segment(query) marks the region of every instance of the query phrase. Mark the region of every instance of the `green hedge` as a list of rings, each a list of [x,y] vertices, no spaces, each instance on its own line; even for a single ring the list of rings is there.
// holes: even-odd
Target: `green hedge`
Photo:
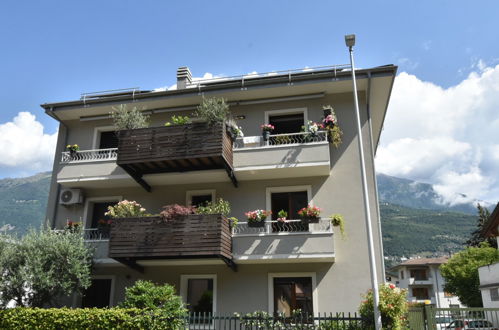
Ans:
[[[58,309],[24,308],[14,308],[12,309],[0,310],[0,329],[37,329],[50,330],[83,329],[179,329],[183,328],[184,320],[180,319],[173,319],[159,309],[153,310],[147,310],[132,308],[116,308],[104,309],[92,308],[76,309],[62,308]]]

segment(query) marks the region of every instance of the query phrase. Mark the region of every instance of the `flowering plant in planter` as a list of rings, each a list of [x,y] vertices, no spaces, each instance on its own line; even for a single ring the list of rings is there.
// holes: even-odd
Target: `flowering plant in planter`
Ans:
[[[248,220],[248,225],[251,226],[263,226],[265,221],[267,217],[271,215],[272,213],[271,211],[263,210],[257,209],[259,210],[250,211],[245,213],[246,216]]]
[[[163,206],[163,210],[160,214],[161,218],[166,221],[170,221],[179,217],[191,214],[195,214],[196,208],[192,206],[186,206],[175,204],[171,204],[173,205],[169,205]]]
[[[343,133],[338,124],[337,117],[334,110],[332,106],[328,105],[323,106],[323,110],[325,110],[330,112],[322,121],[321,127],[328,132],[328,141],[336,147],[338,147],[342,142],[342,137]]]
[[[309,134],[316,137],[317,133],[322,126],[321,125],[310,120],[309,120],[305,126],[302,126],[302,131],[307,133],[311,133]]]
[[[301,218],[303,222],[311,222],[315,223],[318,222],[320,214],[322,210],[318,207],[309,204],[308,206],[303,208],[298,211],[298,214]]]
[[[78,232],[76,231],[80,230],[81,224],[80,222],[74,222],[70,220],[67,220],[66,225],[63,229],[72,232]]]
[[[71,154],[69,155],[74,156],[80,149],[80,148],[77,144],[73,144],[73,145],[68,144],[66,147],[66,150]]]
[[[116,205],[108,207],[108,210],[105,215],[112,218],[120,218],[137,217],[146,216],[146,209],[144,208],[138,203],[135,201],[124,200],[117,203]]]
[[[281,222],[285,222],[287,219],[288,213],[286,211],[282,210],[281,209],[278,213],[278,216],[277,221]]]
[[[112,220],[109,220],[101,219],[99,220],[98,221],[98,228],[102,229],[106,229],[110,227],[112,223]]]
[[[262,132],[268,131],[269,132],[273,131],[275,128],[275,126],[271,124],[262,124],[261,126]]]

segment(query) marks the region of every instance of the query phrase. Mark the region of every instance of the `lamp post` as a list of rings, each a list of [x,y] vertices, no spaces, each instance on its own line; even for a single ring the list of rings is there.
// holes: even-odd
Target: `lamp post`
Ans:
[[[360,115],[358,103],[357,86],[356,82],[354,61],[353,54],[353,47],[355,44],[355,37],[354,33],[349,35],[345,35],[345,41],[346,45],[349,49],[352,78],[356,121],[358,140],[358,144],[360,159],[361,176],[362,182],[364,207],[368,244],[371,278],[373,293],[374,310],[375,326],[376,330],[381,329],[382,327],[381,317],[379,309],[379,293],[377,276],[375,258],[372,229],[368,187],[367,184],[364,151]]]

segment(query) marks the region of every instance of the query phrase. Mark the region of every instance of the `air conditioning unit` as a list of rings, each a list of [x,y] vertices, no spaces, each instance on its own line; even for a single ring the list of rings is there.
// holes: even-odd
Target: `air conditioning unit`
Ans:
[[[81,204],[83,201],[83,197],[82,190],[80,189],[62,189],[60,194],[59,203],[62,205],[66,205]]]

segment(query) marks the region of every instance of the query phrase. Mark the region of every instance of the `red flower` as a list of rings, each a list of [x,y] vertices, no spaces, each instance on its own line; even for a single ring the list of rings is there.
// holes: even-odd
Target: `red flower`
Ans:
[[[389,286],[391,289],[395,289],[397,287],[393,284],[391,284]]]

